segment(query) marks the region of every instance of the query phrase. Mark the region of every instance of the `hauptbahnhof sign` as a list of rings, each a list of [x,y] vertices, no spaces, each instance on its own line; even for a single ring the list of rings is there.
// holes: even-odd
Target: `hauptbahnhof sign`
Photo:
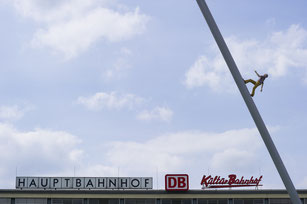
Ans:
[[[16,177],[16,189],[153,189],[153,184],[151,177]]]

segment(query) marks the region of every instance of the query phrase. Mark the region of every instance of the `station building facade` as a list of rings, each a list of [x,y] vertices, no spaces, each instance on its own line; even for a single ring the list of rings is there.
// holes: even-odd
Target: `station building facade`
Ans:
[[[171,192],[164,190],[85,190],[25,190],[15,189],[13,190],[0,190],[0,204],[290,204],[291,202],[286,190],[194,190]],[[307,190],[298,190],[298,192],[303,204],[307,204]]]
[[[148,177],[141,178],[137,177],[66,177],[16,177],[16,189],[4,189],[0,190],[0,204],[291,204],[287,190],[269,190],[257,189],[261,184],[262,175],[258,178],[251,177],[247,179],[243,177],[238,177],[234,174],[229,175],[227,179],[219,176],[204,176],[201,181],[204,189],[189,189],[189,178],[187,174],[167,174],[165,177],[165,189],[161,190],[153,189],[153,183],[152,178]],[[302,204],[307,204],[307,190],[298,190],[299,197],[301,198]],[[238,190],[234,187],[249,187],[256,187],[252,190],[244,189]]]

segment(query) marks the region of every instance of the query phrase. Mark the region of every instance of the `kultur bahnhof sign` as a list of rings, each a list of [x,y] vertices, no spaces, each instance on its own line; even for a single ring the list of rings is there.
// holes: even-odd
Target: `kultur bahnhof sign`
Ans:
[[[152,189],[153,187],[152,177],[16,177],[16,189]]]

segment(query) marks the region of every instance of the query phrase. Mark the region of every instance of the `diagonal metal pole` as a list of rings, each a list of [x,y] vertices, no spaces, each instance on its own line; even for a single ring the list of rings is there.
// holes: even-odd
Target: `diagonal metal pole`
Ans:
[[[294,186],[288,173],[276,148],[269,133],[263,120],[256,106],[251,97],[247,88],[231,54],[226,44],[210,11],[205,1],[206,0],[196,0],[205,19],[210,29],[221,52],[232,75],[246,104],[253,119],[264,142],[275,165],[286,188],[290,196],[290,198],[293,204],[301,204],[301,201]]]

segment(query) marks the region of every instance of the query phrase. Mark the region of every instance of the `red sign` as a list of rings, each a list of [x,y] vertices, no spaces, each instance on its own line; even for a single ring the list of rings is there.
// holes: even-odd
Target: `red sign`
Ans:
[[[168,191],[185,191],[189,190],[189,178],[187,174],[169,174],[165,175],[165,189]]]
[[[248,179],[244,179],[244,177],[238,178],[237,177],[235,174],[230,174],[229,176],[228,174],[228,179],[224,178],[222,178],[219,176],[212,177],[211,175],[207,176],[204,175],[202,179],[201,184],[203,187],[204,188],[220,188],[239,187],[247,187],[254,186],[256,187],[261,186],[263,185],[259,184],[263,176],[261,176],[258,178],[254,178],[253,176]]]

